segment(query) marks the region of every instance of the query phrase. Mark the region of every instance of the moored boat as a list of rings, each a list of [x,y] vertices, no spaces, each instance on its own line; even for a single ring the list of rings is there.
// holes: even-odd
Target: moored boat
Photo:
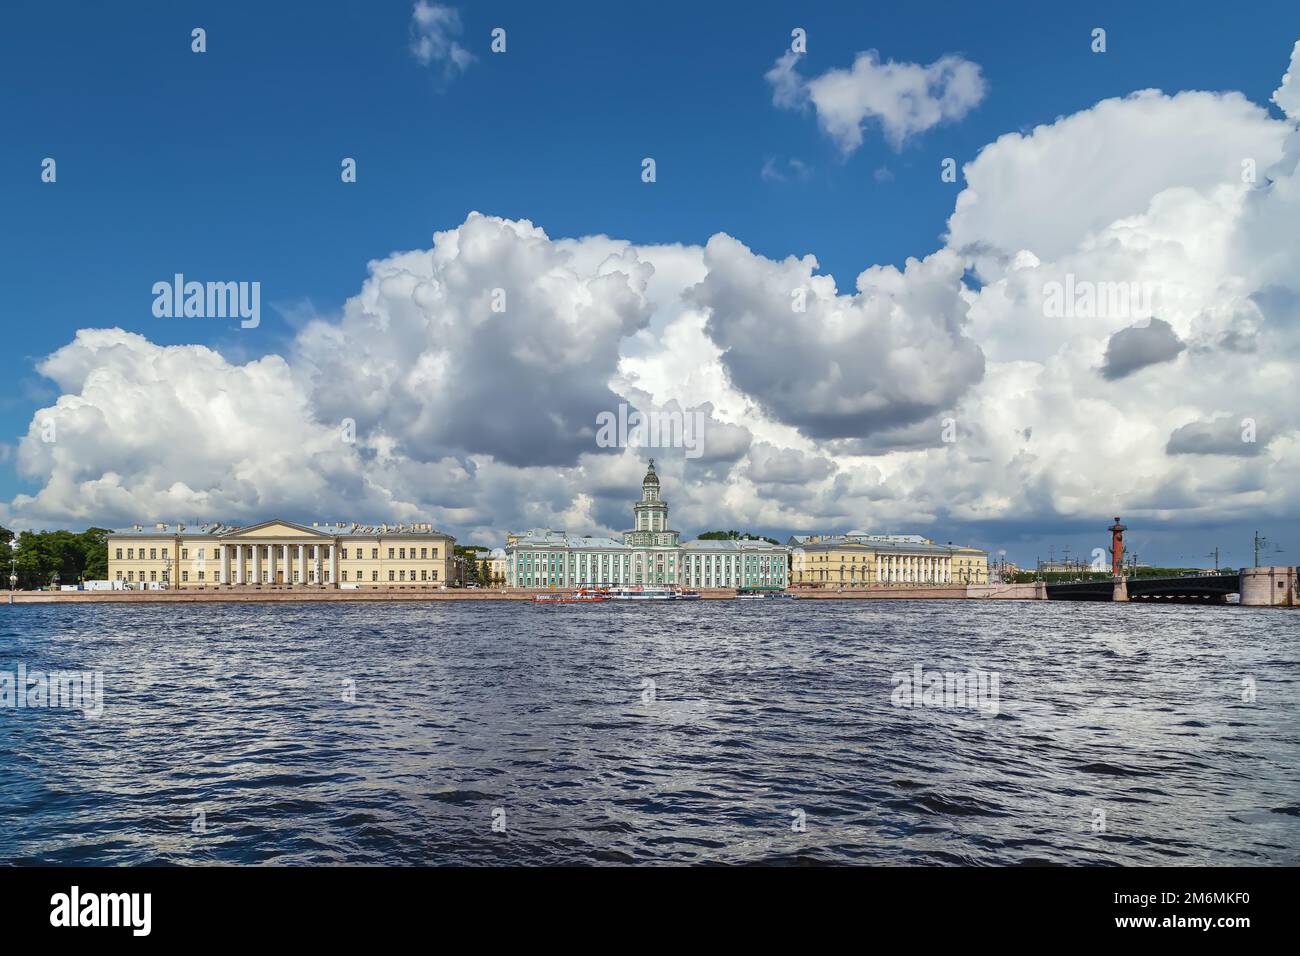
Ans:
[[[533,603],[544,604],[571,603],[599,603],[611,600],[610,594],[602,590],[579,589],[571,593],[554,593],[538,594],[534,596]]]
[[[689,591],[679,587],[657,586],[628,586],[609,589],[609,599],[621,601],[655,601],[700,600],[700,595],[698,591]]]
[[[779,599],[790,600],[797,598],[795,594],[783,590],[772,588],[741,588],[735,595],[735,599],[758,600]]]

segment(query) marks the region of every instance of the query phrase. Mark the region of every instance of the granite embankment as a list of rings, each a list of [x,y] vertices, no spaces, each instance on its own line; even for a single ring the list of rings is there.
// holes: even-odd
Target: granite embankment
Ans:
[[[162,591],[0,591],[0,605],[64,603],[73,604],[130,603],[275,602],[362,601],[530,601],[537,593],[555,593],[530,589],[508,589],[373,588],[349,590],[282,587],[245,587],[235,586]],[[799,599],[832,600],[927,600],[990,599],[1032,600],[1046,598],[1041,585],[1020,585],[921,586],[913,587],[884,586],[852,589],[793,589],[790,593]],[[735,599],[736,592],[731,589],[701,589],[701,598],[711,600]]]

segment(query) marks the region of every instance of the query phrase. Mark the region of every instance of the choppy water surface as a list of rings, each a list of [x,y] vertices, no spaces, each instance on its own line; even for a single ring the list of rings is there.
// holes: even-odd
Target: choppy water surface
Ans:
[[[0,860],[24,863],[516,863],[1239,864],[1300,863],[1300,614],[1270,610],[1059,603],[809,601],[539,607],[490,603],[0,607],[0,667],[102,669],[105,714],[96,720],[68,710],[0,709]],[[919,665],[929,670],[983,670],[1000,675],[996,717],[965,709],[894,707],[892,675]]]

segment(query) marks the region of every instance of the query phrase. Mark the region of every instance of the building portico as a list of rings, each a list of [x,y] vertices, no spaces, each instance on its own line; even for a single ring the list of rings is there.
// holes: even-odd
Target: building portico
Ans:
[[[109,533],[109,577],[130,586],[191,588],[220,586],[275,587],[443,587],[449,582],[455,540],[426,524],[367,525],[334,523],[303,525],[277,519],[243,527],[213,523],[195,527],[160,525],[149,531],[140,525]]]

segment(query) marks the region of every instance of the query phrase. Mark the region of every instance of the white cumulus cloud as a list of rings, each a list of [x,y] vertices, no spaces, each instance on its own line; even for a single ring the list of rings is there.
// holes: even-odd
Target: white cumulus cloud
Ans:
[[[849,69],[833,69],[807,80],[797,71],[798,55],[788,50],[766,74],[776,105],[785,108],[812,107],[822,128],[847,155],[861,146],[866,126],[877,122],[891,146],[898,150],[911,138],[939,124],[961,119],[984,99],[987,84],[978,65],[956,54],[946,55],[927,65],[881,59],[874,49],[859,53]]]
[[[455,8],[425,0],[417,0],[412,11],[410,49],[417,61],[426,66],[435,66],[441,70],[444,78],[449,78],[467,69],[475,58],[458,40],[462,27],[459,13]]]

